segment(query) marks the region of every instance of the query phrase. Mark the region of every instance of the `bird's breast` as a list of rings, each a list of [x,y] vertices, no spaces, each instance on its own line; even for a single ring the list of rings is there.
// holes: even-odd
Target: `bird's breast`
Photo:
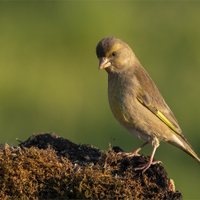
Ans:
[[[128,123],[132,124],[131,122],[133,119],[133,114],[132,110],[134,106],[134,103],[131,101],[135,98],[133,98],[133,94],[125,82],[122,81],[118,78],[114,79],[116,80],[108,81],[108,98],[110,107],[115,118],[123,125],[123,123]]]

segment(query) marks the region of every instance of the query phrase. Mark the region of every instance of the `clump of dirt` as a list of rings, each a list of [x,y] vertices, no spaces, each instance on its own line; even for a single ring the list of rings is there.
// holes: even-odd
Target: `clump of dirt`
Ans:
[[[167,175],[166,171],[161,164],[152,165],[143,175],[141,171],[134,171],[134,167],[140,164],[148,162],[149,158],[143,155],[130,158],[117,153],[122,150],[118,147],[114,147],[108,151],[101,151],[91,145],[76,144],[53,133],[40,133],[30,137],[27,141],[19,143],[19,148],[5,144],[0,146],[0,199],[52,199],[56,198],[69,199],[83,199],[87,198],[104,199],[106,198],[113,199],[131,198],[136,199],[182,199],[182,194],[174,191],[174,183]]]

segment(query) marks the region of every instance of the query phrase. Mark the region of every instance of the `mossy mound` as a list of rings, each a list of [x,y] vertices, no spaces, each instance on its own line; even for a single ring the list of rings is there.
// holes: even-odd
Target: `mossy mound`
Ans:
[[[148,161],[149,157],[140,156],[129,158],[116,153],[120,149],[116,147],[106,152],[101,151],[89,145],[83,145],[75,144],[68,140],[58,136],[54,133],[40,133],[31,137],[26,141],[20,143],[19,147],[10,146],[6,144],[0,146],[0,199],[53,199],[57,198],[68,199],[83,199],[87,198],[98,199],[120,199],[124,198],[141,199],[182,199],[181,193],[174,191],[173,181],[168,178],[166,171],[160,164],[153,165],[143,174],[139,171],[134,171],[134,167],[140,164]]]

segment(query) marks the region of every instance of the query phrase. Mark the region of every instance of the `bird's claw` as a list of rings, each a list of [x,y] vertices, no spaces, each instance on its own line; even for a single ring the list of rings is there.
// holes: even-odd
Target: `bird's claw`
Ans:
[[[141,164],[134,168],[135,171],[140,170],[142,170],[142,174],[143,173],[152,165],[159,164],[163,163],[160,161],[154,161],[150,163],[149,162],[144,164]]]

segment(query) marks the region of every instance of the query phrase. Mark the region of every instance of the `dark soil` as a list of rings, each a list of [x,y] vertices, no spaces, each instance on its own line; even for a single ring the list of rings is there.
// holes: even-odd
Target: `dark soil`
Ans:
[[[40,133],[31,137],[26,141],[20,143],[19,147],[10,146],[7,144],[1,145],[0,152],[0,199],[51,199],[55,198],[60,199],[83,199],[88,198],[97,199],[101,198],[116,199],[128,198],[137,199],[182,199],[182,194],[177,191],[175,192],[173,180],[169,178],[164,168],[161,164],[152,165],[143,175],[141,171],[135,171],[134,167],[147,162],[150,158],[143,155],[130,158],[117,153],[123,151],[118,147],[114,147],[107,152],[101,151],[91,145],[76,144],[67,139],[60,137],[54,133]]]

